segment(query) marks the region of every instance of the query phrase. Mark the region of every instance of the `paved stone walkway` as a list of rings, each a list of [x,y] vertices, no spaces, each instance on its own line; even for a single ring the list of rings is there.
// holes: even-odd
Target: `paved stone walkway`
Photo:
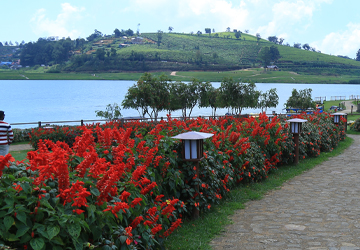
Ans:
[[[10,145],[9,152],[17,151],[28,150],[33,150],[32,146],[29,144],[20,144],[16,145]]]
[[[226,232],[211,242],[214,249],[240,249],[245,250],[249,249],[290,250],[295,249],[328,250],[351,250],[360,249],[360,136],[348,135],[356,141],[340,155],[332,158],[309,171],[292,179],[283,185],[281,189],[272,191],[261,200],[248,202],[245,209],[236,211],[232,218],[233,224],[226,227]]]

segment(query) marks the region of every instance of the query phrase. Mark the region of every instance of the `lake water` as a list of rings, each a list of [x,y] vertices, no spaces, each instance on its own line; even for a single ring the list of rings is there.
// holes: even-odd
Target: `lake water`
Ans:
[[[32,80],[0,80],[1,92],[0,110],[4,110],[6,114],[5,122],[14,123],[36,123],[39,121],[45,122],[59,121],[88,120],[101,119],[95,115],[95,110],[104,110],[107,104],[117,103],[120,105],[129,87],[133,85],[136,81],[108,81],[94,80],[90,81],[68,80],[42,80],[38,81]],[[291,95],[293,88],[299,90],[307,88],[312,88],[312,97],[326,97],[328,101],[333,96],[341,96],[360,95],[360,85],[328,84],[292,84],[258,83],[256,85],[258,90],[265,92],[271,88],[276,88],[279,99],[279,105],[275,108],[268,109],[268,113],[274,110],[278,113],[284,113],[284,104]],[[206,115],[211,115],[211,108],[204,108],[200,109],[195,107],[191,115],[193,116]],[[126,109],[122,109],[121,113],[124,117],[135,116],[140,116],[136,110]],[[257,113],[261,110],[255,109],[243,110],[242,114],[249,113]],[[35,127],[36,125],[14,125],[11,127],[22,128]],[[222,115],[226,113],[227,109],[217,109],[217,115]],[[174,111],[171,116],[181,116],[181,111]],[[214,81],[213,86],[217,88],[221,85]],[[166,117],[166,113],[164,112],[159,115]]]

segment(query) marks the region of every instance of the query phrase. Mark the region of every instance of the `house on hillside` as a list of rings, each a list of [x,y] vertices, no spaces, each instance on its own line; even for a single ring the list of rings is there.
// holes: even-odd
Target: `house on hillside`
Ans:
[[[142,44],[143,42],[143,38],[141,37],[135,37],[137,38],[133,38],[131,39],[133,44]]]
[[[275,65],[271,65],[266,67],[268,68],[266,69],[277,71],[278,69],[279,68]]]
[[[130,44],[119,44],[119,46],[117,47],[121,48],[130,46]]]

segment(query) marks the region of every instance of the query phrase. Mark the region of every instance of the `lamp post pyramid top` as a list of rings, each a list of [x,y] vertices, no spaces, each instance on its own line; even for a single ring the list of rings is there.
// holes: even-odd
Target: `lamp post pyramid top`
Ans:
[[[308,121],[305,119],[293,118],[295,119],[290,119],[286,121],[291,122],[301,123],[306,122]]]
[[[213,136],[213,134],[209,133],[200,132],[194,131],[189,131],[175,136],[170,138],[176,139],[189,140],[196,140],[205,139],[209,138]]]

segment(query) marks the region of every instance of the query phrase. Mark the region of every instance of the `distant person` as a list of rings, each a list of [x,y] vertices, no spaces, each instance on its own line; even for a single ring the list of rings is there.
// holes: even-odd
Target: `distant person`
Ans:
[[[9,145],[12,143],[13,139],[13,132],[11,128],[10,124],[7,123],[3,121],[5,117],[5,115],[4,111],[0,111],[0,155],[4,156],[8,154],[9,150]]]

